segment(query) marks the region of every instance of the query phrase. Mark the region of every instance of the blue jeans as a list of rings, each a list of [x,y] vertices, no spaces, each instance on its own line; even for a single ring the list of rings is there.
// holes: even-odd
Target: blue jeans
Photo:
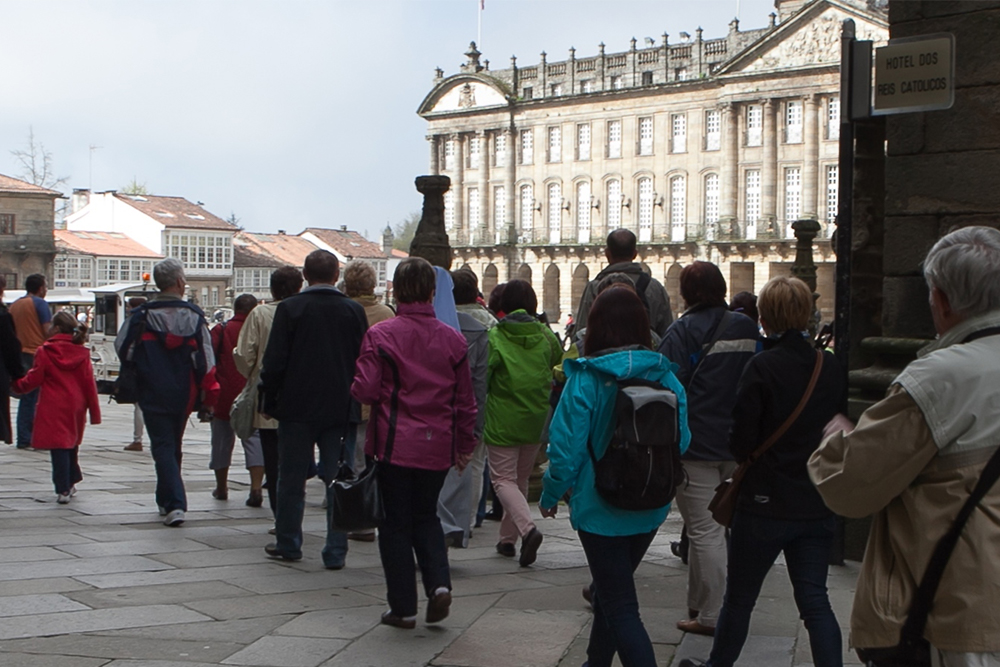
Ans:
[[[651,641],[641,619],[633,575],[656,534],[656,530],[648,533],[625,536],[603,536],[579,530],[579,536],[585,552],[593,580],[592,593],[594,615],[587,653],[587,667],[610,667],[617,651],[623,667],[655,667],[655,658]]]
[[[27,448],[32,444],[33,424],[40,388],[20,396],[16,420],[16,447],[21,448]],[[22,361],[25,371],[31,370],[34,360],[34,354],[22,353]]]
[[[840,628],[830,605],[826,587],[829,555],[834,533],[835,517],[818,520],[783,520],[737,511],[732,525],[726,591],[708,666],[729,667],[738,659],[748,634],[751,615],[766,575],[780,553],[784,552],[789,579],[792,583],[795,602],[809,635],[813,660],[816,667],[841,667],[843,663]]]
[[[347,425],[325,426],[302,422],[280,421],[278,431],[278,459],[277,504],[275,516],[276,542],[279,552],[293,558],[302,558],[302,524],[305,502],[305,484],[309,474],[310,467],[314,462],[314,445],[319,447],[319,460],[324,472],[323,482],[328,485],[337,474],[340,460],[353,461],[353,444],[346,439]],[[327,538],[321,554],[326,567],[343,567],[348,549],[346,533],[329,530],[329,522],[332,505],[329,501],[329,487],[326,486],[328,504],[327,513]]]
[[[150,442],[150,447],[157,478],[155,496],[157,505],[168,512],[175,510],[187,510],[186,494],[181,475],[182,441],[186,427],[188,415],[184,413],[178,414],[167,414],[143,411],[143,415]]]
[[[451,590],[450,571],[443,531],[437,512],[438,498],[448,470],[427,470],[405,467],[379,462],[376,470],[385,508],[385,517],[378,530],[378,544],[387,586],[387,600],[392,613],[403,618],[415,616],[417,611],[417,595],[414,556],[421,569],[422,581],[426,595],[430,599],[436,589],[443,587]]]
[[[73,486],[82,480],[82,473],[78,461],[79,446],[69,449],[54,449],[50,450],[52,469],[52,478],[56,493],[60,495],[68,494]]]

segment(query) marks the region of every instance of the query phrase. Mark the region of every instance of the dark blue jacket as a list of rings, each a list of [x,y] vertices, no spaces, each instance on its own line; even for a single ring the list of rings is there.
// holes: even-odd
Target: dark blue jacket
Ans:
[[[659,346],[658,351],[679,366],[676,375],[687,390],[689,410],[688,419],[692,436],[691,445],[683,458],[691,460],[718,461],[734,460],[729,450],[729,435],[738,382],[748,361],[759,349],[759,334],[756,323],[744,315],[736,313],[709,354],[704,355],[704,350],[727,309],[723,306],[691,308],[670,326]],[[698,364],[702,365],[691,384],[692,375]]]

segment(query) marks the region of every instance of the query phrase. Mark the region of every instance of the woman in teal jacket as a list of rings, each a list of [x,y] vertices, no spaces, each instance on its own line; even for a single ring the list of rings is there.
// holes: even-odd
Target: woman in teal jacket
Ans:
[[[506,283],[499,308],[507,314],[489,333],[488,388],[484,433],[493,485],[505,511],[501,523],[497,552],[508,557],[516,556],[515,543],[521,537],[520,566],[528,566],[534,562],[542,537],[531,516],[527,500],[528,482],[540,447],[541,435],[547,413],[553,368],[560,360],[563,352],[558,340],[549,328],[533,315],[537,307],[537,298],[529,283],[520,279]]]
[[[622,286],[608,289],[596,299],[589,314],[585,346],[588,357],[564,362],[567,380],[550,428],[549,467],[544,477],[540,506],[543,516],[555,517],[558,501],[568,492],[572,527],[578,531],[593,578],[592,595],[594,614],[586,667],[610,667],[617,651],[624,667],[653,667],[655,663],[652,644],[640,618],[633,574],[669,511],[669,505],[660,509],[633,511],[616,508],[602,499],[595,488],[595,475],[587,444],[590,440],[597,460],[603,456],[614,428],[613,412],[618,380],[637,378],[658,382],[677,394],[682,454],[690,443],[685,390],[673,373],[677,366],[651,349],[650,328],[645,308],[634,291]]]

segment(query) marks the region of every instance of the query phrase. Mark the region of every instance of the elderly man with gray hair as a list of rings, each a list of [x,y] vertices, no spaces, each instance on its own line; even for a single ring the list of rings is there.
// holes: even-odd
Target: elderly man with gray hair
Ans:
[[[184,300],[186,281],[182,262],[169,257],[154,266],[153,277],[159,293],[149,301],[134,309],[116,338],[115,347],[121,362],[134,364],[138,393],[137,401],[143,415],[148,433],[157,477],[155,499],[165,525],[173,527],[183,524],[187,507],[186,493],[181,476],[182,442],[188,417],[194,410],[207,420],[219,394],[219,385],[215,377],[215,361],[210,334],[202,309]]]
[[[870,665],[903,664],[887,660],[881,649],[897,646],[919,584],[943,535],[949,531],[1000,441],[1000,231],[986,227],[966,227],[941,238],[925,257],[924,274],[930,290],[930,307],[938,337],[893,382],[885,399],[866,410],[855,428],[842,414],[827,425],[827,437],[809,461],[809,473],[828,506],[843,516],[860,517],[875,515],[856,591],[851,620],[851,645],[861,650]],[[972,511],[946,564],[923,630],[933,664],[949,667],[1000,666],[1000,485],[994,484]]]

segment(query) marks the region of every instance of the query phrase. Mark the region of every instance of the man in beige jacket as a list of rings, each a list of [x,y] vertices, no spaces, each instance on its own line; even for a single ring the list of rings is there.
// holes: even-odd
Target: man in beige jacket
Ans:
[[[851,645],[859,649],[896,646],[912,599],[938,541],[950,527],[1000,440],[1000,230],[970,226],[943,237],[930,251],[923,266],[930,293],[930,306],[938,336],[894,381],[885,399],[865,411],[856,427],[840,415],[827,426],[827,437],[809,461],[809,473],[828,506],[841,515],[858,518],[875,515],[856,591],[851,620]],[[1000,486],[993,486],[969,519],[944,573],[923,635],[932,644],[935,663],[944,667],[1000,666]]]

